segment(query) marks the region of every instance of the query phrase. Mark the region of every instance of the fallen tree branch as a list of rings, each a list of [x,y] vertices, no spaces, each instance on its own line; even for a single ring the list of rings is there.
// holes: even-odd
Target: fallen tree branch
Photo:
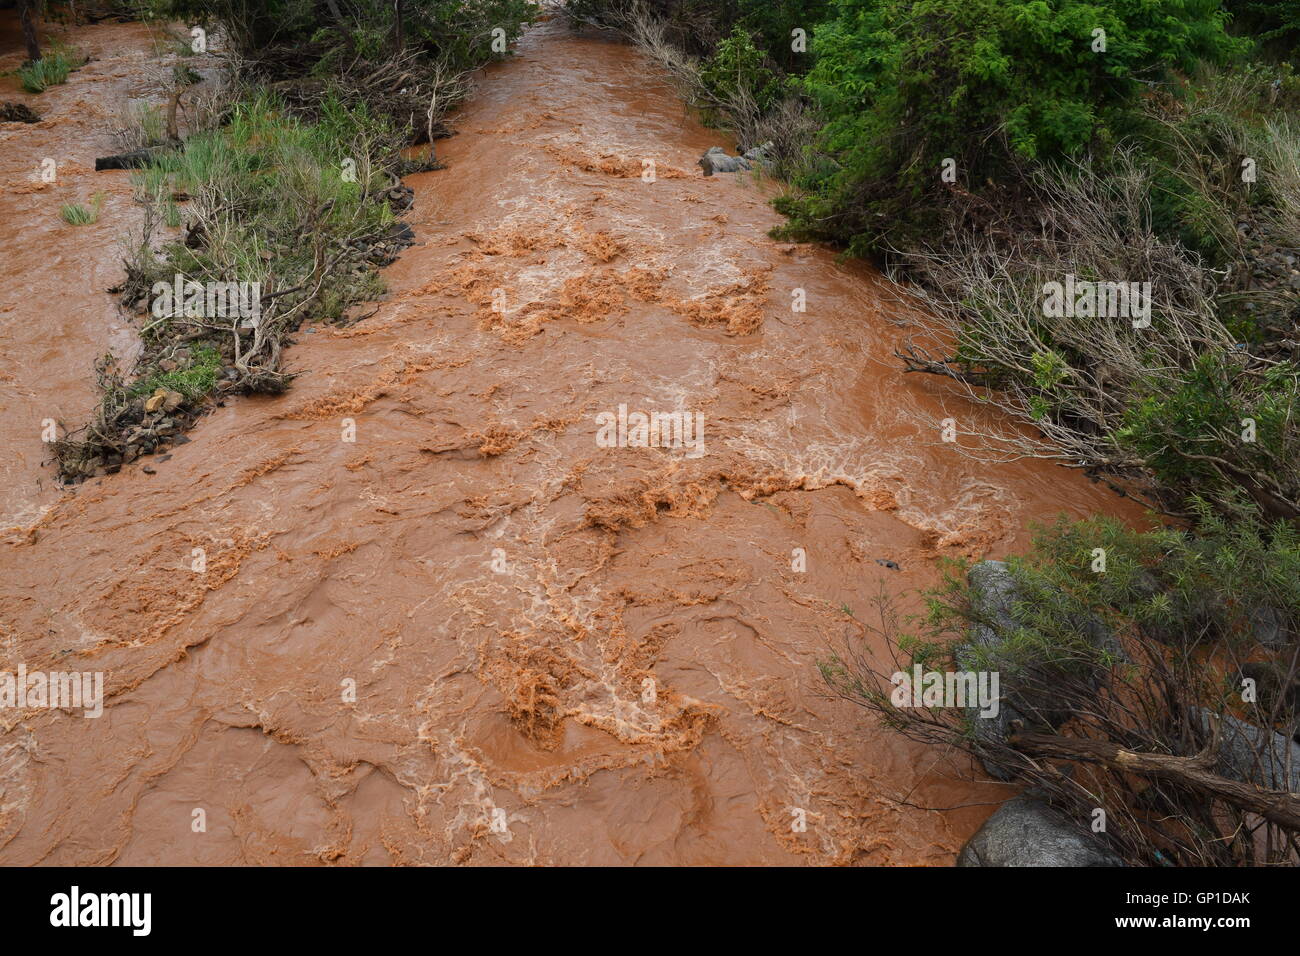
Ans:
[[[1217,720],[1211,746],[1194,756],[1131,752],[1110,741],[1025,732],[1019,732],[1008,737],[1008,743],[1016,749],[1036,756],[1102,764],[1112,769],[1160,779],[1212,795],[1240,809],[1256,813],[1273,823],[1293,831],[1300,830],[1300,797],[1284,791],[1266,790],[1222,777],[1211,770],[1218,742]]]

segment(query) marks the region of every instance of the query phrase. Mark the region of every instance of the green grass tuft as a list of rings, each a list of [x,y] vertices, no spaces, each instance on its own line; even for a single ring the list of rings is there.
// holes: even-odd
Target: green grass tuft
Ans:
[[[76,226],[88,225],[97,222],[106,196],[102,191],[93,195],[89,208],[78,204],[64,204],[60,210],[60,216],[66,223]]]

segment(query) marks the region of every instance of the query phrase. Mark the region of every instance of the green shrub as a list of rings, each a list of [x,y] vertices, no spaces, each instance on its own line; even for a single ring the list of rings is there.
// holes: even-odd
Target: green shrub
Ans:
[[[1287,862],[1298,830],[1292,817],[1260,821],[1257,808],[1192,779],[1162,777],[1168,767],[1142,772],[1120,753],[1195,756],[1212,742],[1207,712],[1291,736],[1300,720],[1300,669],[1295,651],[1300,634],[1300,533],[1291,524],[1266,522],[1252,509],[1242,508],[1229,518],[1201,505],[1196,536],[1172,527],[1140,532],[1110,518],[1067,520],[1037,530],[1029,553],[1008,559],[1004,574],[985,568],[999,584],[984,590],[971,582],[965,562],[950,563],[943,585],[928,593],[928,611],[910,632],[885,598],[879,602],[881,623],[844,642],[820,668],[831,690],[876,714],[883,724],[916,740],[965,751],[1019,784],[1031,787],[1068,817],[1087,822],[1097,806],[1106,807],[1108,826],[1097,838],[1131,865],[1244,865]],[[969,709],[950,706],[896,707],[889,697],[890,672],[910,672],[915,664],[926,670],[991,672],[999,674],[1000,713],[990,722],[978,721]],[[1268,736],[1235,743],[1234,772],[1212,762],[1209,773],[1259,773],[1262,779],[1287,780]]]
[[[752,39],[745,30],[737,26],[729,37],[722,41],[713,56],[704,63],[700,71],[700,79],[706,91],[714,98],[723,103],[735,102],[738,97],[748,97],[759,112],[767,111],[781,93],[781,84],[775,73],[765,65],[765,56],[754,44]]]
[[[1265,369],[1251,369],[1231,353],[1213,352],[1200,357],[1191,368],[1170,382],[1166,374],[1152,375],[1146,385],[1147,397],[1129,406],[1123,427],[1116,432],[1117,442],[1136,453],[1161,484],[1185,499],[1197,496],[1222,501],[1244,489],[1268,514],[1300,519],[1300,367],[1285,361]]]
[[[890,234],[931,229],[940,186],[939,167],[944,159],[954,159],[960,182],[974,189],[1021,163],[1109,149],[1126,129],[1129,112],[1144,83],[1173,67],[1190,67],[1198,57],[1219,60],[1243,48],[1224,32],[1225,17],[1216,0],[979,0],[954,5],[944,0],[839,0],[832,18],[818,27],[812,40],[817,59],[802,85],[830,116],[820,146],[836,164],[829,175],[799,184],[811,194],[784,207],[800,229],[848,243],[854,253],[877,251]],[[1106,52],[1094,52],[1095,30],[1105,30]]]

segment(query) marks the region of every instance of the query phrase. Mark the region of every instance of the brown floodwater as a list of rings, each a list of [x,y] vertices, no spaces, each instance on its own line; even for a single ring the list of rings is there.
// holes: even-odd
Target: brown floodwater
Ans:
[[[65,493],[54,487],[39,436],[41,418],[79,423],[93,402],[92,360],[111,348],[128,355],[133,326],[102,290],[117,281],[113,243],[137,218],[125,172],[93,174],[93,156],[113,146],[96,122],[146,81],[153,45],[139,25],[81,27],[73,38],[101,55],[65,85],[33,99],[48,115],[41,127],[0,126],[4,262],[0,299],[6,540],[0,547],[0,669],[102,671],[107,699],[102,718],[38,709],[0,711],[0,864],[947,864],[1007,789],[978,779],[966,760],[900,740],[850,703],[828,698],[816,667],[844,639],[861,639],[881,589],[912,609],[942,556],[1002,556],[1025,543],[1027,523],[1059,513],[1134,512],[1080,475],[1037,462],[980,466],[916,421],[945,407],[939,382],[901,374],[891,354],[908,318],[895,290],[868,266],[766,237],[780,219],[751,175],[702,177],[695,160],[721,136],[698,125],[635,49],[548,22],[529,31],[511,61],[489,68],[439,155],[450,168],[414,177],[416,245],[385,273],[390,291],[371,318],[345,329],[304,330],[288,356],[300,376],[286,396],[231,401],[207,415],[165,462],[151,457]],[[597,415],[627,411],[700,413],[704,450],[602,446]],[[57,206],[97,189],[110,197],[96,227],[64,227]],[[57,185],[28,188],[43,155],[61,158]],[[979,412],[949,399],[946,411],[964,428]],[[0,68],[21,59],[6,30]]]

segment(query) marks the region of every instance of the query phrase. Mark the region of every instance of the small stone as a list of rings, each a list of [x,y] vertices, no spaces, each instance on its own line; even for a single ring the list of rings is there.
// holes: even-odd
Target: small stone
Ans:
[[[164,411],[169,412],[175,411],[184,401],[184,397],[181,393],[173,391],[168,391],[165,395],[162,405]]]
[[[152,466],[145,464],[142,469],[143,473],[150,475],[156,474],[156,470]]]
[[[159,368],[166,372],[170,372],[175,371],[178,367],[178,363],[170,359],[164,359],[159,362]]]
[[[146,413],[152,413],[158,411],[163,405],[166,400],[168,394],[165,389],[160,388],[145,402],[144,409]]]

